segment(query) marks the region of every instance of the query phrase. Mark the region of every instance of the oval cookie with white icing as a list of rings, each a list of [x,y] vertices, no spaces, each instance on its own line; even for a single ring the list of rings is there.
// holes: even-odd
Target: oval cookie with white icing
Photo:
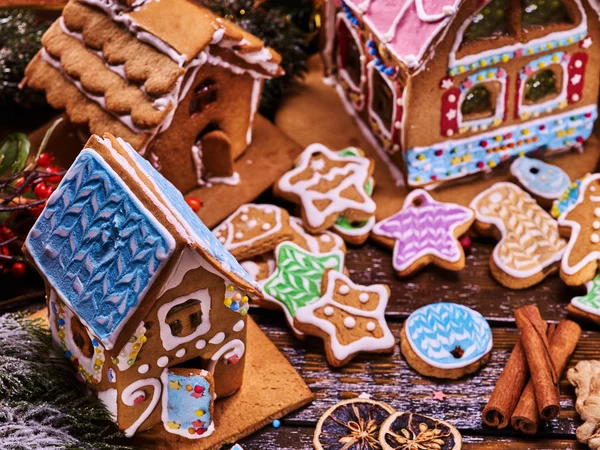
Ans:
[[[465,306],[453,303],[442,302],[425,306],[413,312],[406,321],[401,332],[401,349],[404,356],[411,367],[423,375],[438,378],[456,379],[474,372],[487,363],[492,347],[492,333],[489,325],[481,314]]]

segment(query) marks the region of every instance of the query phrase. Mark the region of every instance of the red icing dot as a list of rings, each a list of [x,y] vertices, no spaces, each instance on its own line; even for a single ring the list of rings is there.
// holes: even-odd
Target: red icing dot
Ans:
[[[584,142],[584,138],[580,136],[576,138],[576,140],[578,143],[582,143]]]
[[[510,139],[511,139],[513,135],[511,134],[513,133],[507,133],[504,137],[505,140]]]
[[[485,166],[484,162],[481,162],[481,161],[477,163],[477,167],[479,168],[483,168]]]
[[[202,386],[198,385],[194,387],[194,392],[198,394],[202,394],[204,392],[204,388]]]
[[[545,130],[546,126],[542,124],[542,126],[541,124],[539,128],[541,131]]]
[[[443,150],[440,149],[435,151],[435,156],[441,156],[443,154]]]
[[[431,175],[431,180],[435,180],[433,181],[437,180],[437,176],[435,175]]]
[[[480,143],[480,146],[484,148],[486,148],[488,144],[486,140],[482,140]]]

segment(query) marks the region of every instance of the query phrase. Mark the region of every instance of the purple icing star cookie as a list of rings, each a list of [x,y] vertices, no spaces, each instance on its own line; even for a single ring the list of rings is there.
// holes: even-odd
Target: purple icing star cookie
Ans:
[[[468,230],[474,220],[474,214],[471,209],[452,203],[444,203],[436,201],[425,190],[419,189],[411,192],[405,199],[403,206],[398,212],[376,224],[372,231],[372,238],[389,248],[393,248],[393,267],[399,276],[409,276],[427,265],[432,263],[449,270],[459,271],[464,267],[465,259],[464,252],[457,239]]]

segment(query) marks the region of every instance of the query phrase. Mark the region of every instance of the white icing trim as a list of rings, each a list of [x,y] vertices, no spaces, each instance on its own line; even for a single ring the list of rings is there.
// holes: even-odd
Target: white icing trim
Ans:
[[[339,40],[339,24],[342,20],[355,41],[356,46],[359,51],[360,55],[359,59],[360,63],[360,85],[358,86],[354,83],[341,61],[341,55],[338,48],[336,55],[337,68],[338,78],[342,78],[355,93],[359,93],[362,98],[363,94],[364,84],[366,80],[365,77],[366,63],[365,65],[366,57],[364,50],[364,45],[360,37],[343,12],[337,14],[336,29],[336,34]],[[360,101],[360,106],[357,108],[360,112],[364,107],[364,101]]]
[[[326,231],[319,235],[314,235],[310,234],[305,231],[300,218],[290,216],[289,224],[292,229],[299,234],[300,234],[306,243],[308,250],[313,253],[321,253],[319,241],[326,236],[330,238],[334,243],[332,249],[341,251],[345,248],[345,244],[342,238],[338,234]],[[266,262],[273,264],[269,264],[270,274],[274,271],[276,267],[274,259],[271,259]]]
[[[225,358],[229,358],[235,354],[241,359],[245,352],[245,346],[244,342],[238,339],[235,339],[228,342],[224,345],[212,356],[210,361],[208,365],[208,369],[213,375],[217,364],[223,355]]]
[[[232,328],[234,332],[239,332],[243,330],[245,326],[245,321],[242,319],[235,324],[234,324],[233,328]]]
[[[134,400],[141,395],[145,395],[144,391],[140,388],[147,386],[155,388],[152,394],[152,398],[148,406],[135,422],[124,431],[125,436],[131,437],[136,433],[138,429],[147,419],[156,407],[161,395],[161,384],[159,380],[155,378],[146,378],[144,379],[140,379],[132,383],[124,389],[121,395],[122,402],[127,406],[135,406]]]
[[[210,294],[208,289],[200,289],[192,293],[177,298],[162,305],[159,309],[157,315],[160,331],[160,335],[164,350],[169,351],[179,346],[207,333],[211,328],[210,318],[211,300]],[[166,322],[166,317],[170,309],[180,304],[184,303],[191,299],[199,300],[201,304],[202,319],[202,323],[198,326],[194,332],[186,336],[177,337],[172,334],[169,326]]]
[[[258,108],[262,86],[262,79],[258,78],[254,78],[252,91],[250,105],[250,113],[247,133],[246,134],[246,141],[247,145],[250,145],[252,141],[253,125],[256,112]]]
[[[367,64],[367,75],[369,86],[369,92],[370,92],[368,104],[368,111],[369,117],[376,121],[383,135],[387,140],[392,138],[393,131],[396,125],[397,109],[397,93],[394,84],[387,76],[376,69],[374,59]],[[391,124],[391,128],[387,129],[383,121],[373,108],[373,102],[375,98],[373,84],[373,71],[377,71],[379,75],[386,83],[393,94],[393,98]],[[403,119],[399,126],[400,130],[404,129]]]
[[[117,401],[118,393],[116,388],[110,388],[104,391],[98,391],[97,394],[98,399],[101,400],[104,405],[110,414],[113,422],[117,423],[118,414]]]
[[[570,266],[568,261],[571,253],[578,239],[581,229],[581,224],[574,220],[567,220],[567,215],[573,211],[577,207],[584,202],[587,190],[590,183],[600,179],[600,172],[586,176],[581,182],[579,189],[578,199],[562,213],[558,219],[558,225],[562,227],[571,227],[571,233],[570,238],[564,250],[564,255],[561,262],[561,271],[570,276],[574,275],[581,270],[587,265],[594,261],[600,259],[600,251],[591,251],[574,266]],[[597,196],[591,196],[590,201],[595,201],[591,198]],[[600,200],[597,205],[600,207]]]
[[[494,120],[499,119],[503,122],[506,112],[506,78],[495,78],[493,79],[485,79],[482,81],[475,83],[469,88],[461,91],[458,102],[456,104],[457,121],[459,129],[464,126],[473,127],[478,127],[483,126],[488,127],[490,119]],[[484,117],[479,119],[465,120],[462,113],[462,106],[467,94],[474,88],[478,86],[493,83],[500,83],[500,90],[496,96],[496,102],[492,116]]]

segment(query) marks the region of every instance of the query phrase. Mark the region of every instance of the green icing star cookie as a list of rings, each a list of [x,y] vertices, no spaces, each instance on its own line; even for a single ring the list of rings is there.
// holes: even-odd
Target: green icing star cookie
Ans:
[[[297,336],[302,336],[302,333],[293,327],[293,318],[298,309],[315,301],[321,297],[321,286],[323,275],[328,268],[343,272],[344,264],[344,253],[337,250],[327,253],[318,254],[309,252],[291,242],[283,242],[275,249],[276,269],[263,283],[263,289],[266,295],[264,299],[275,304],[285,312],[288,323]]]

